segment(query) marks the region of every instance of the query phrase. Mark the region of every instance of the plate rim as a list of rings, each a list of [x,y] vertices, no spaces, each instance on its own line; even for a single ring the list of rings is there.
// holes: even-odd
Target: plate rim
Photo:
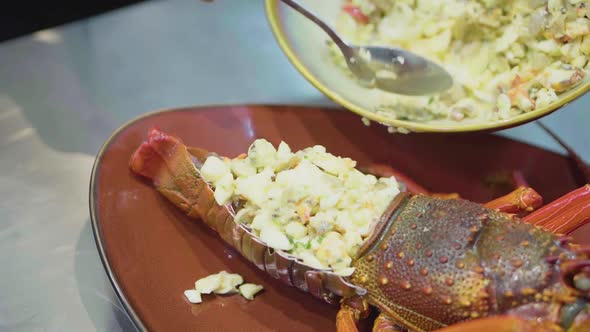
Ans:
[[[119,282],[112,268],[103,242],[104,238],[97,213],[97,184],[98,168],[107,149],[118,135],[124,130],[136,122],[153,115],[178,110],[175,108],[167,108],[149,112],[133,118],[123,123],[108,136],[97,153],[92,167],[89,186],[89,210],[93,236],[101,262],[116,295],[136,330],[142,332],[147,332],[148,330],[131,305],[120,287]]]
[[[289,104],[257,103],[247,104],[249,103],[225,104],[189,105],[157,109],[139,115],[124,122],[108,136],[97,153],[93,164],[89,181],[89,193],[88,197],[90,220],[95,244],[102,264],[118,299],[130,320],[137,331],[142,332],[146,332],[150,331],[145,325],[126,297],[120,285],[117,277],[111,266],[104,243],[104,237],[102,233],[102,229],[97,212],[97,177],[100,175],[98,169],[107,150],[115,139],[126,129],[132,125],[140,121],[153,116],[167,113],[182,112],[199,112],[214,109],[234,108],[239,107],[253,108],[262,107],[275,109],[278,108],[291,108],[314,109],[328,111],[339,111],[340,109],[328,106],[310,105],[293,105]],[[505,138],[509,140],[518,142],[520,141],[510,138]],[[529,145],[531,144],[524,142],[520,142]],[[545,150],[544,148],[536,147]]]
[[[314,73],[310,71],[297,55],[289,42],[279,17],[279,0],[265,0],[265,11],[267,20],[276,41],[289,61],[304,78],[328,98],[350,111],[358,115],[387,126],[402,127],[414,132],[431,133],[437,134],[454,133],[493,132],[523,125],[551,114],[575,101],[590,91],[590,80],[582,83],[556,102],[554,107],[547,107],[518,115],[509,119],[496,121],[489,123],[472,124],[461,126],[436,125],[388,118],[367,110],[355,103],[350,101],[321,82]]]

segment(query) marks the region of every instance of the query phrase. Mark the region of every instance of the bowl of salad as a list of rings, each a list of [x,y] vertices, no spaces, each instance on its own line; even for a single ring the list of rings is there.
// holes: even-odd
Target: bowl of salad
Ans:
[[[267,17],[273,32],[281,48],[299,72],[324,94],[347,109],[360,115],[367,126],[372,121],[388,126],[389,132],[447,132],[490,131],[516,126],[539,118],[559,109],[590,90],[590,2],[572,0],[300,0],[302,4],[311,9],[335,28],[344,39],[355,45],[377,45],[402,47],[430,59],[446,68],[453,75],[454,86],[445,92],[424,96],[409,96],[399,95],[364,86],[350,73],[341,54],[320,29],[278,0],[266,0]]]

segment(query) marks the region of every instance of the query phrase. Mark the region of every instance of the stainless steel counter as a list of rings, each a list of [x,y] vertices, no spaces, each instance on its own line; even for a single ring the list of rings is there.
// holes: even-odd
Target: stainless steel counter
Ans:
[[[279,49],[266,22],[262,1],[222,1],[209,5],[193,0],[149,2],[0,44],[0,264],[2,271],[0,282],[0,331],[123,331],[134,330],[110,286],[99,259],[91,232],[88,210],[88,182],[95,154],[111,132],[126,121],[151,110],[178,106],[239,103],[260,103],[334,105],[298,74]],[[586,160],[590,160],[589,95],[543,120],[564,137]],[[534,123],[500,133],[558,151],[561,151]]]

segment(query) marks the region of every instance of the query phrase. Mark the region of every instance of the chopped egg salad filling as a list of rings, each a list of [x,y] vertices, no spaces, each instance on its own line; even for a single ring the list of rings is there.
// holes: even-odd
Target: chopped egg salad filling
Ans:
[[[402,47],[437,62],[450,72],[456,84],[449,90],[440,94],[416,97],[388,94],[381,105],[374,112],[391,118],[421,122],[438,120],[463,121],[470,119],[478,121],[502,120],[549,105],[558,99],[559,94],[571,89],[582,82],[589,69],[590,37],[589,2],[576,0],[352,0],[346,1],[336,23],[337,31],[350,42],[357,45],[381,45]],[[343,69],[347,68],[343,56],[334,44],[329,47],[334,59]]]
[[[239,293],[245,298],[249,300],[253,300],[254,296],[262,290],[263,290],[263,286],[250,283],[244,283],[244,279],[241,275],[224,271],[219,272],[200,279],[195,282],[195,288],[184,291],[184,294],[188,301],[193,304],[202,303],[202,294],[213,294],[226,295]]]
[[[248,154],[232,159],[209,156],[200,170],[201,176],[213,186],[215,199],[219,205],[232,204],[238,207],[234,220],[247,226],[258,237],[270,247],[284,251],[302,260],[306,265],[322,269],[331,269],[342,275],[352,275],[351,262],[392,199],[400,192],[397,182],[394,177],[380,178],[355,170],[356,162],[348,158],[337,157],[327,152],[323,146],[314,146],[293,153],[285,142],[281,142],[277,148],[264,139],[258,139],[249,147]]]

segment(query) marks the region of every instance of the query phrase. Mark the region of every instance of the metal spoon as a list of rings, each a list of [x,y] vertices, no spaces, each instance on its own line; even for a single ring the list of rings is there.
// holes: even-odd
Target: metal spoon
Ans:
[[[339,48],[343,54],[350,70],[367,86],[373,86],[385,91],[407,95],[423,95],[446,91],[454,84],[451,76],[444,68],[433,62],[406,50],[394,47],[370,46],[363,46],[349,45],[326,23],[313,13],[294,0],[280,0],[299,12],[315,23],[327,33]]]

